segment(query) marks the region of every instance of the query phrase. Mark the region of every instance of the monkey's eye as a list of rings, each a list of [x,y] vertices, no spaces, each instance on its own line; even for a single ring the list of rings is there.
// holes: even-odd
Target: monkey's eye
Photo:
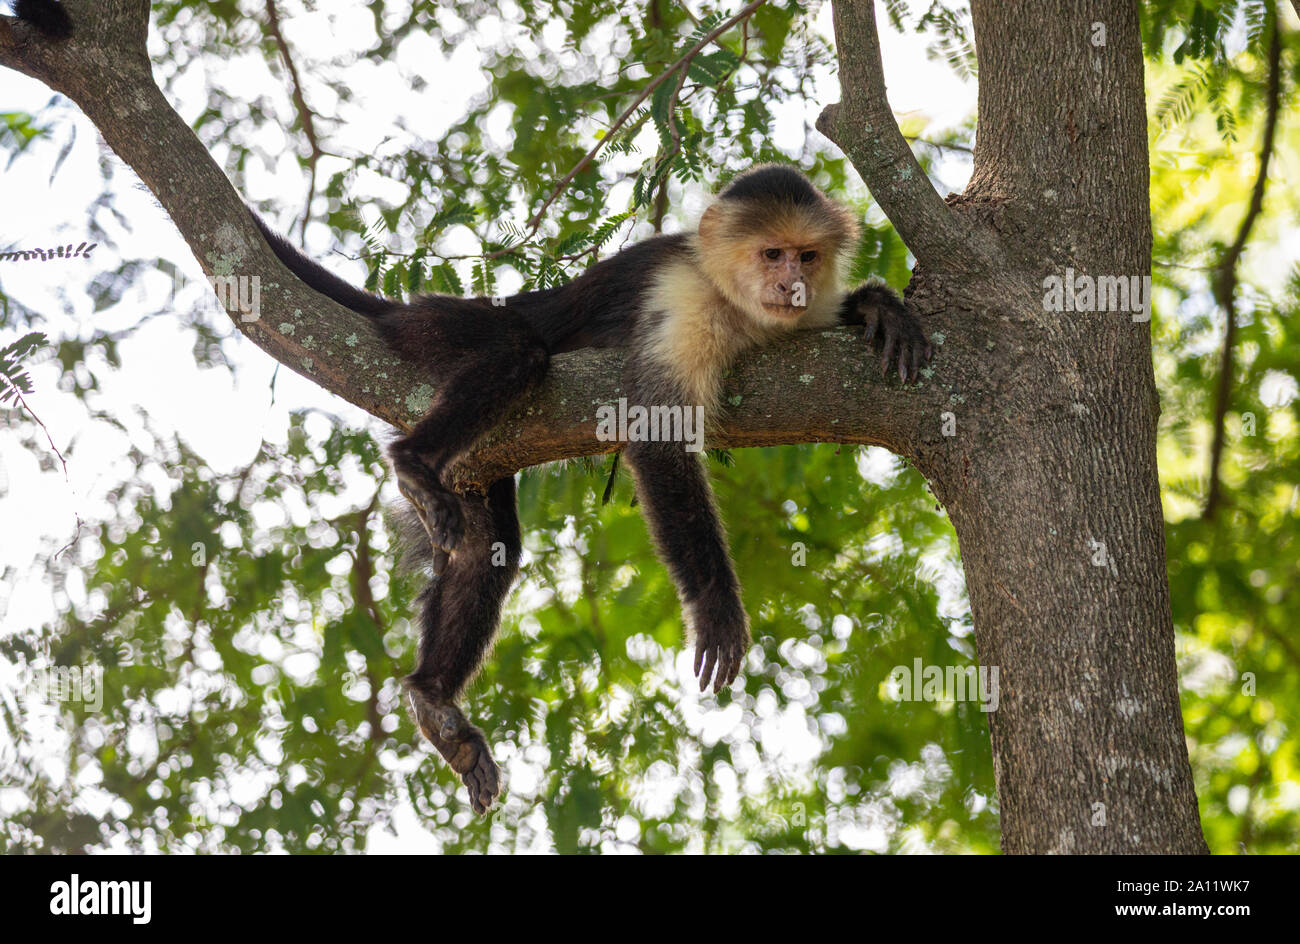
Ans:
[[[805,263],[809,263],[816,259],[818,254],[816,250],[809,250],[801,253],[801,261]]]
[[[775,260],[779,259],[781,255],[781,250],[778,248],[770,248],[765,250],[764,254],[768,259]]]

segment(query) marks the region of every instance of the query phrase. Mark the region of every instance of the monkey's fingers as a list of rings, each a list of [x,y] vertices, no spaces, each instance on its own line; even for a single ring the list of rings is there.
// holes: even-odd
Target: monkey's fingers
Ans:
[[[717,659],[717,647],[710,645],[703,645],[697,648],[696,661],[696,672],[699,677],[699,689],[702,693],[706,691],[713,676]]]
[[[880,320],[877,310],[871,309],[864,316],[864,343],[869,345],[873,342],[879,326]]]
[[[730,687],[739,674],[744,655],[743,648],[734,648],[729,650],[727,660],[718,673],[718,677],[715,684],[715,691],[720,691],[725,687]]]
[[[459,776],[467,788],[472,808],[481,816],[489,809],[500,790],[499,772],[482,731],[468,721],[458,707],[452,703],[431,701],[408,682],[408,698],[418,725],[426,738]]]
[[[882,377],[887,375],[894,358],[899,339],[896,331],[886,326],[881,362],[881,375]]]
[[[715,694],[731,686],[739,674],[746,651],[746,646],[742,643],[733,643],[725,647],[717,647],[717,656],[716,671],[713,677],[713,686]],[[702,685],[707,684],[708,677],[703,675],[701,679]]]
[[[918,338],[910,347],[910,371],[911,375],[914,380],[918,377],[924,358],[924,353],[925,343],[923,338]]]
[[[456,740],[430,739],[434,745],[458,774],[467,788],[471,805],[475,812],[482,815],[490,808],[500,789],[499,771],[492,757],[484,736],[480,730],[466,722]]]
[[[472,807],[477,814],[483,815],[490,809],[500,789],[498,768],[488,752],[485,750],[480,752],[473,768],[462,775],[462,781],[466,785]]]
[[[726,684],[730,658],[728,652],[724,649],[718,646],[716,653],[715,670],[711,682],[713,693],[716,695],[722,691]]]

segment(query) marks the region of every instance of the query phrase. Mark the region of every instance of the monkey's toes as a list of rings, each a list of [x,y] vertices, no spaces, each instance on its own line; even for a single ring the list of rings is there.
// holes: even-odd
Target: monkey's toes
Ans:
[[[499,769],[484,744],[484,749],[478,754],[474,767],[462,775],[462,780],[467,788],[472,808],[481,816],[491,808],[500,789]]]
[[[441,548],[435,547],[433,551],[432,565],[432,569],[434,577],[441,576],[446,570],[450,562],[450,556],[448,552]]]
[[[399,476],[398,481],[398,488],[401,495],[409,502],[416,513],[417,517],[436,550],[439,546],[434,537],[430,516],[430,508],[432,504],[431,496],[422,488],[414,483]]]
[[[468,791],[471,806],[480,816],[490,809],[500,789],[499,769],[492,757],[485,738],[480,730],[466,722],[456,741],[432,741],[453,769],[459,774]]]
[[[433,505],[430,509],[429,533],[435,547],[450,552],[455,548],[463,535],[463,520],[461,515],[459,498],[450,492],[431,495]]]
[[[398,483],[399,491],[412,505],[435,551],[452,552],[463,535],[463,520],[458,496],[447,490],[433,487],[431,483],[421,484],[399,476]],[[445,553],[442,560],[443,567],[437,567],[438,560],[435,555],[435,573],[445,568]]]
[[[408,692],[417,723],[426,738],[461,778],[468,790],[472,808],[481,815],[489,809],[500,790],[500,774],[482,731],[469,722],[457,706],[448,702],[432,702],[408,681]]]

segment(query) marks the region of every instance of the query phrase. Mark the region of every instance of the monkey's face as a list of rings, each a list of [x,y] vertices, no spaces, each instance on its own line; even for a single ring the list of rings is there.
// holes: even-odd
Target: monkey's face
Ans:
[[[759,241],[751,261],[752,276],[749,280],[752,296],[751,310],[762,315],[764,320],[792,323],[798,321],[812,303],[821,283],[820,274],[824,266],[823,251],[818,245],[776,245]]]
[[[814,310],[824,317],[826,306],[834,304],[842,253],[856,240],[857,226],[851,215],[820,195],[808,203],[796,203],[780,198],[719,199],[706,210],[700,221],[697,241],[701,270],[736,309],[762,328],[796,328]]]

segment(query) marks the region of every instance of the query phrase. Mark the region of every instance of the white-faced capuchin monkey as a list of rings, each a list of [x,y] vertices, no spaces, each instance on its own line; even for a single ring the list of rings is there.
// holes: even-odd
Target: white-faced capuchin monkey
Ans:
[[[499,791],[498,771],[483,733],[466,720],[456,703],[492,641],[506,595],[517,573],[521,546],[513,477],[502,478],[478,496],[450,492],[442,473],[546,375],[550,355],[586,347],[626,347],[624,391],[629,405],[718,409],[722,375],[738,353],[803,329],[846,324],[866,325],[867,341],[879,340],[884,370],[895,364],[905,383],[931,356],[919,323],[887,287],[867,284],[847,294],[842,281],[847,258],[857,245],[858,225],[849,212],[826,198],[797,169],[763,165],[736,178],[704,213],[696,232],[652,237],[598,263],[564,286],[514,295],[498,306],[488,300],[426,295],[406,305],[364,293],[334,277],[259,223],[276,254],[298,277],[325,295],[372,319],[394,351],[426,368],[439,393],[432,410],[389,450],[399,487],[423,525],[422,546],[436,574],[421,597],[422,635],[418,667],[405,681],[414,713],[424,734],[462,777],[476,812],[485,813]],[[680,441],[632,441],[622,451],[655,544],[676,584],[695,643],[695,668],[702,689],[732,684],[749,647],[748,623],[724,533],[701,459]],[[506,547],[506,566],[493,566],[493,545]]]
[[[315,263],[257,220],[257,225],[280,260],[307,285],[369,319],[395,352],[426,369],[438,393],[430,412],[388,450],[400,491],[414,509],[420,548],[434,575],[421,597],[419,665],[404,681],[419,729],[461,776],[475,811],[485,813],[499,792],[499,773],[482,731],[468,722],[456,703],[481,663],[499,623],[502,605],[518,570],[521,542],[513,476],[504,477],[479,494],[456,494],[447,485],[443,473],[545,376],[551,355],[587,347],[627,348],[624,388],[629,405],[718,409],[721,376],[739,353],[802,329],[865,324],[865,340],[879,345],[884,372],[894,365],[905,383],[932,355],[918,321],[889,288],[869,283],[849,292],[843,287],[845,265],[856,246],[859,226],[851,213],[825,196],[793,167],[768,164],[735,177],[700,218],[697,232],[652,237],[597,263],[567,285],[515,295],[503,301],[425,295],[405,304],[358,290]],[[694,668],[702,689],[731,685],[750,645],[748,623],[723,530],[701,459],[681,441],[633,441],[623,449],[651,535],[675,582],[695,644]],[[49,5],[28,1],[16,8],[40,26],[32,11]],[[44,8],[43,18],[64,32],[70,25]],[[506,548],[505,566],[493,565],[494,547]]]

